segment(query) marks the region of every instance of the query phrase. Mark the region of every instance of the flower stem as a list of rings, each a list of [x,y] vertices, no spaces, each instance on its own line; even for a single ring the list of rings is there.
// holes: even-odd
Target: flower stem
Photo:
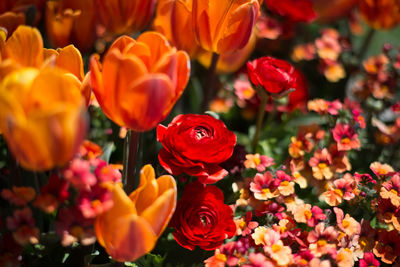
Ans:
[[[137,186],[138,182],[136,178],[136,167],[137,159],[139,144],[139,137],[140,133],[135,131],[129,130],[125,139],[124,145],[123,164],[123,181],[124,187],[126,192],[130,192],[134,190]]]
[[[358,55],[359,60],[363,60],[364,57],[368,50],[370,44],[374,36],[375,32],[376,31],[372,28],[370,28],[367,33],[365,38],[360,48]]]
[[[253,153],[256,153],[257,144],[258,144],[259,135],[261,130],[264,117],[265,113],[265,109],[267,104],[268,96],[262,89],[260,90],[258,90],[261,98],[261,103],[259,107],[257,118],[256,129],[256,131],[254,135],[252,145],[252,149]]]
[[[202,104],[201,109],[203,113],[209,108],[209,103],[211,99],[212,93],[213,93],[215,89],[216,69],[219,58],[219,54],[213,52],[210,66],[208,72],[206,84],[203,88],[204,95],[203,96],[203,100]]]

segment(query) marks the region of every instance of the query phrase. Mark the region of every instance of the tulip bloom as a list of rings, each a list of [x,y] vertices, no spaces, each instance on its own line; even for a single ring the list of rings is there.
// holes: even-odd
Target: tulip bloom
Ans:
[[[372,28],[379,29],[390,29],[394,27],[400,23],[400,0],[359,0],[359,9],[360,13],[363,18]]]
[[[80,85],[75,78],[58,69],[45,69],[41,71],[33,68],[23,68],[8,75],[0,84],[0,130],[3,134],[12,153],[23,167],[35,171],[42,171],[64,166],[73,156],[77,151],[81,142],[83,141],[87,126],[87,118],[84,111],[84,102],[80,90]]]
[[[84,51],[89,51],[92,47],[95,40],[95,29],[96,17],[94,0],[87,0],[83,1],[79,0],[62,0],[60,1],[50,1],[46,3],[46,26],[48,35],[53,45],[57,47],[63,47],[69,44],[73,43],[80,49]]]
[[[133,31],[138,31],[143,29],[147,25],[153,14],[154,8],[155,8],[156,0],[106,0],[108,1],[100,0],[96,0],[96,7],[99,17],[101,23],[107,32],[111,33],[115,35],[119,35],[125,33],[129,33]]]
[[[249,41],[246,46],[233,52],[227,53],[220,55],[217,65],[217,73],[232,73],[236,71],[243,66],[248,59],[255,48],[257,40],[257,37],[254,31]],[[201,53],[199,53],[198,60],[201,64],[207,68],[211,65],[212,57],[212,53],[204,51]]]
[[[248,43],[254,26],[259,15],[260,6],[258,0],[223,0],[219,1],[203,0],[193,0],[193,25],[196,38],[199,44],[203,49],[220,54],[228,53],[242,48]]]
[[[313,0],[313,8],[316,12],[318,15],[318,21],[329,22],[330,22],[341,17],[348,15],[352,9],[356,6],[358,0],[334,0],[327,2],[329,1],[323,0]]]
[[[153,128],[166,117],[183,92],[188,80],[190,72],[190,59],[186,52],[177,50],[170,46],[166,38],[156,32],[147,32],[138,37],[137,41],[127,36],[121,37],[114,42],[105,56],[101,66],[98,55],[92,56],[90,64],[92,88],[99,103],[106,115],[117,124],[131,129],[135,131],[146,131]]]
[[[153,23],[154,29],[162,34],[175,46],[179,49],[185,50],[189,54],[191,58],[195,58],[197,54],[201,49],[198,45],[193,31],[192,20],[192,0],[160,0],[157,5],[156,16]]]
[[[155,180],[155,173],[152,165],[146,165],[141,169],[139,187],[128,196],[118,184],[113,185],[113,200],[114,204],[111,209],[97,217],[95,223],[95,230],[98,241],[112,258],[118,261],[133,261],[144,255],[153,249],[158,238],[162,233],[168,224],[176,207],[176,200],[177,192],[175,180],[172,176],[164,175]]]
[[[56,50],[43,48],[43,41],[39,31],[37,29],[26,26],[20,26],[8,39],[5,43],[0,38],[0,81],[13,71],[17,70],[24,67],[31,67],[39,69],[48,66],[55,66],[64,70],[67,75],[72,74],[76,80],[76,82],[80,84],[81,91],[88,103],[90,97],[91,91],[88,80],[89,76],[84,76],[83,64],[82,57],[78,49],[71,45]]]

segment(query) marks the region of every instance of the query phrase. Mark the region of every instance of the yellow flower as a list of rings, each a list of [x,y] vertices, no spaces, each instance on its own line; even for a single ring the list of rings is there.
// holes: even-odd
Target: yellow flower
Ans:
[[[12,153],[22,166],[28,169],[39,171],[47,170],[57,166],[61,167],[67,163],[77,151],[84,137],[87,126],[87,118],[85,114],[85,107],[83,98],[80,92],[80,84],[77,79],[59,69],[45,69],[40,71],[34,68],[22,68],[6,76],[0,84],[0,130],[3,134]]]

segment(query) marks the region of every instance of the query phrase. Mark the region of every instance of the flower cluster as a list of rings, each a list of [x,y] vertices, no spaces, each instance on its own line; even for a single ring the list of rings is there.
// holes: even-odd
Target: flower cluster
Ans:
[[[306,60],[308,61],[318,59],[319,61],[319,70],[326,78],[329,82],[337,82],[346,77],[346,72],[341,59],[341,54],[350,49],[348,41],[339,35],[341,34],[335,29],[328,28],[321,31],[321,36],[311,43],[298,45],[294,48],[292,56],[293,60],[296,61]]]

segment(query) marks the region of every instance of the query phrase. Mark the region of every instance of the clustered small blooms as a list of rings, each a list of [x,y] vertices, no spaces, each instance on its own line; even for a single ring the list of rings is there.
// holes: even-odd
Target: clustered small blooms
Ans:
[[[35,225],[35,221],[32,215],[32,207],[37,207],[45,213],[52,214],[57,214],[55,224],[55,228],[56,232],[60,238],[62,246],[68,246],[78,241],[85,245],[93,244],[96,240],[94,233],[93,226],[94,219],[99,215],[110,209],[113,205],[111,189],[112,185],[121,181],[121,172],[98,157],[103,154],[96,144],[86,141],[80,148],[80,155],[72,160],[68,166],[61,171],[51,173],[47,184],[41,187],[40,192],[36,192],[32,187],[13,187],[12,190],[5,189],[1,192],[1,196],[11,204],[23,208],[15,210],[13,216],[7,217],[7,228],[11,231],[17,243],[21,245],[32,244],[38,243],[39,233],[39,229]]]
[[[380,53],[371,55],[370,43],[376,43],[375,30],[394,28],[400,24],[400,0],[72,0],[0,0],[0,203],[0,266],[41,265],[50,263],[55,266],[79,262],[87,266],[119,262],[123,265],[157,265],[178,266],[202,262],[208,267],[238,266],[243,267],[368,267],[386,265],[400,266],[400,47],[384,43]],[[145,162],[153,162],[139,169],[135,167]]]
[[[341,58],[341,54],[349,50],[349,42],[341,36],[339,32],[332,28],[326,28],[321,31],[321,37],[316,39],[313,43],[302,44],[295,47],[293,51],[292,58],[296,62],[304,60],[308,61],[318,59],[319,61],[319,70],[326,78],[329,82],[337,82],[346,77],[346,72]]]

